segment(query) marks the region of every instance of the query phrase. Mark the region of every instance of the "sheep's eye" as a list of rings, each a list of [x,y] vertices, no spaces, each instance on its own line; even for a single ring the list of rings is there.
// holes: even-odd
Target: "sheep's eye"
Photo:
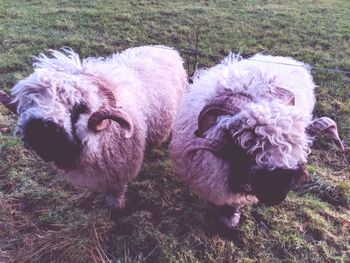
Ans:
[[[78,121],[80,113],[81,114],[86,113],[88,112],[88,108],[86,104],[84,103],[79,103],[75,104],[71,112],[71,119],[72,123],[76,123]]]

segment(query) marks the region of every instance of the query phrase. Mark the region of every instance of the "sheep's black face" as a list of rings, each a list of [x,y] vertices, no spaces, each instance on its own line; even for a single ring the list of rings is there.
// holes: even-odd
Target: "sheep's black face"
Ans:
[[[53,161],[58,168],[65,169],[70,169],[74,168],[79,157],[81,149],[81,146],[79,142],[76,138],[71,139],[68,133],[64,129],[64,128],[52,121],[40,119],[31,119],[25,124],[23,136],[24,134],[23,140],[28,146],[36,151],[40,157],[47,161]]]
[[[244,191],[242,187],[251,183],[247,180],[249,172],[254,162],[241,148],[235,145],[230,145],[226,151],[228,152],[223,155],[228,157],[228,158],[232,164],[231,169],[231,175],[228,179],[230,190],[234,193],[238,193]]]
[[[253,192],[261,202],[265,204],[270,206],[279,204],[285,199],[287,194],[291,189],[295,183],[303,174],[302,169],[286,169],[278,168],[273,170],[269,170],[265,168],[259,169],[252,169],[249,175]]]
[[[230,190],[234,193],[244,192],[250,194],[254,194],[260,201],[266,205],[278,205],[285,199],[288,192],[306,175],[301,164],[298,169],[289,169],[277,168],[273,170],[258,167],[253,157],[249,155],[242,149],[236,145],[227,144],[222,150],[220,156],[226,159],[232,163],[231,168],[231,172],[228,181]]]

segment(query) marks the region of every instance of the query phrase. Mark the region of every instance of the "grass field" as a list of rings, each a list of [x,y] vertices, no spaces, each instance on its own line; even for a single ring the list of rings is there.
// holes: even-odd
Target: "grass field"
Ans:
[[[327,138],[320,138],[315,143],[313,152],[309,159],[308,169],[312,179],[307,185],[290,194],[281,206],[267,208],[260,204],[244,208],[240,226],[231,237],[221,237],[209,229],[205,204],[177,179],[168,156],[167,142],[147,155],[141,174],[130,186],[127,195],[127,211],[118,217],[112,216],[105,204],[103,195],[75,188],[56,176],[54,169],[24,148],[21,142],[11,136],[17,120],[4,108],[0,106],[0,262],[231,262],[350,262],[350,152],[340,153]],[[197,35],[199,50],[212,56],[199,56],[198,63],[202,66],[213,65],[230,51],[238,52],[245,56],[260,52],[277,55],[291,56],[314,66],[350,70],[350,0],[309,0],[287,1],[278,0],[200,1],[115,1],[83,0],[79,1],[47,0],[0,0],[0,88],[9,91],[14,84],[31,72],[32,57],[51,48],[71,47],[83,56],[104,56],[139,43],[171,45],[180,49],[195,49]],[[327,115],[338,121],[340,134],[346,144],[350,144],[350,75],[314,70],[313,75],[318,86],[316,116]],[[194,58],[184,53],[190,73],[193,68]]]

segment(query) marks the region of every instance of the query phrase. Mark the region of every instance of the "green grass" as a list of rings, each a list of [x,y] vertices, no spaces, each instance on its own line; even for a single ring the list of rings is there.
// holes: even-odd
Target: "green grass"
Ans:
[[[308,166],[312,179],[310,183],[290,194],[282,205],[270,208],[259,205],[244,208],[241,224],[228,240],[211,232],[205,203],[178,180],[170,163],[166,143],[148,154],[139,177],[131,183],[127,195],[127,212],[117,217],[104,205],[104,195],[74,188],[57,176],[55,170],[32,153],[24,149],[22,143],[12,137],[15,121],[15,117],[0,106],[0,262],[349,262],[350,258],[350,187],[349,183],[350,165],[350,152],[340,153],[326,137],[316,140]],[[31,72],[32,57],[51,48],[71,47],[83,56],[104,56],[139,43],[162,44],[174,46],[180,49],[195,49],[196,31],[199,35],[199,50],[215,56],[201,56],[198,60],[199,66],[211,66],[230,51],[248,55],[260,52],[277,55],[291,56],[314,66],[350,70],[350,2],[346,0],[310,0],[288,1],[269,0],[227,1],[106,1],[0,0],[0,87],[8,92],[14,84]],[[350,143],[350,75],[313,70],[313,75],[318,86],[316,116],[327,115],[338,121],[340,134],[346,143]],[[184,53],[188,68],[192,72],[195,58]]]

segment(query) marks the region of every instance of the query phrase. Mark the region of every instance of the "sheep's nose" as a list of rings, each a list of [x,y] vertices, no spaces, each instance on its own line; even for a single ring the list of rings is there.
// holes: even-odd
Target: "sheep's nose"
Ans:
[[[63,127],[54,122],[49,120],[37,119],[30,119],[26,124],[24,128],[24,134],[23,141],[34,150],[38,153],[38,155],[46,161],[53,161],[59,168],[66,169],[72,169],[75,165],[80,153],[80,144],[74,140],[70,139],[69,134],[65,131]]]

